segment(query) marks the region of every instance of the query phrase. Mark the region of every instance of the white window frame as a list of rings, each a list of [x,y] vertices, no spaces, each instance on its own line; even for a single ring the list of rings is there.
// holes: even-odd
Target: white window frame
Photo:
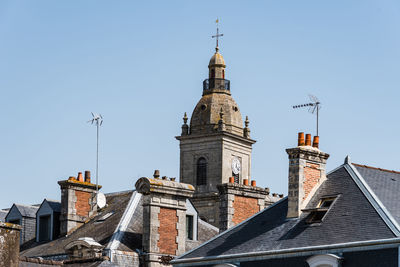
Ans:
[[[325,267],[329,266],[330,267],[339,267],[340,262],[341,258],[339,256],[332,254],[327,254],[323,255],[315,255],[307,259],[307,263],[308,263],[310,267],[321,267],[319,266]]]

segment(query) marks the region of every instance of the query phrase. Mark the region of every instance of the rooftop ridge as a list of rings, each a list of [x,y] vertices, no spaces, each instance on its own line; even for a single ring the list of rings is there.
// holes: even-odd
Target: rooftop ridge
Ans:
[[[358,164],[354,163],[350,163],[352,164],[359,167],[363,167],[376,170],[388,172],[398,174],[400,174],[400,171],[396,171],[392,170],[384,169],[376,167],[374,167],[366,165]]]

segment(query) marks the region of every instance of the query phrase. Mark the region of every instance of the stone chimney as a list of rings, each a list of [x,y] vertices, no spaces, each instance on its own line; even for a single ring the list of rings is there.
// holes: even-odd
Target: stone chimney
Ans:
[[[20,239],[20,232],[22,227],[18,225],[10,223],[5,223],[0,221],[0,266],[15,267],[19,267]]]
[[[298,135],[298,146],[294,148],[286,149],[289,159],[289,174],[288,197],[288,207],[287,218],[295,218],[301,215],[302,208],[303,210],[315,192],[326,178],[326,162],[330,155],[319,150],[319,137],[315,136],[312,145],[311,142],[311,134],[306,134],[306,140],[304,140],[304,133],[300,132]]]
[[[72,230],[80,226],[91,216],[96,212],[97,207],[95,202],[96,200],[96,184],[92,184],[90,181],[90,171],[85,171],[85,178],[83,178],[82,173],[79,173],[77,178],[71,176],[68,180],[63,180],[58,182],[61,189],[61,203],[60,226],[60,232],[61,236],[68,234]],[[102,188],[99,184],[98,189]]]
[[[143,231],[142,244],[145,255],[145,261],[149,264],[146,266],[162,266],[161,261],[165,262],[173,256],[185,253],[186,237],[186,200],[192,197],[195,189],[192,185],[178,182],[165,178],[159,180],[159,172],[157,171],[154,178],[149,178],[143,177],[138,180],[135,185],[138,192],[143,194]]]
[[[236,225],[260,211],[264,209],[265,207],[266,196],[269,194],[269,190],[263,188],[257,187],[255,180],[251,181],[251,186],[247,185],[249,184],[248,179],[244,179],[242,184],[234,183],[233,177],[231,177],[228,183],[217,185],[219,191],[220,201],[220,205],[219,228],[220,232],[224,231]]]

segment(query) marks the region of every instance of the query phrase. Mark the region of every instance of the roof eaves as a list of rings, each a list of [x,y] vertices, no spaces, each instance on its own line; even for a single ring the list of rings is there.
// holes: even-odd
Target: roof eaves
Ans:
[[[387,209],[375,194],[362,176],[352,164],[352,163],[348,164],[344,164],[342,165],[350,175],[360,189],[371,204],[386,224],[394,234],[395,236],[400,237],[400,227],[397,222]]]
[[[291,257],[310,255],[315,255],[317,251],[320,251],[333,253],[337,252],[350,251],[375,250],[393,247],[399,247],[400,242],[400,238],[396,237],[397,238],[382,239],[362,241],[350,242],[315,246],[301,247],[273,250],[231,254],[227,255],[223,255],[182,259],[178,258],[172,261],[174,266],[195,266],[199,265],[203,266],[206,264],[215,264],[231,262],[240,262],[262,260],[274,258]]]
[[[203,243],[199,246],[192,249],[176,258],[176,260],[178,260],[185,256],[202,247],[213,241],[223,235],[235,229],[253,218],[264,212],[265,212],[278,204],[283,201],[288,197],[286,196],[273,204],[262,210],[256,213],[250,217],[238,224],[233,227],[228,229],[221,233],[220,233],[214,237]],[[175,261],[175,259],[170,262],[172,263],[176,262]]]

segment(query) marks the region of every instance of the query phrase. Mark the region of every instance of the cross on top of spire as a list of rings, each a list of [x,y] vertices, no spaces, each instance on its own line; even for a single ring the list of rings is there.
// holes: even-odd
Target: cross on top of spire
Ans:
[[[219,49],[218,45],[219,37],[222,37],[223,35],[224,34],[220,34],[219,31],[219,26],[218,28],[219,24],[218,25],[219,21],[217,18],[216,22],[217,26],[216,35],[213,35],[212,38],[216,38],[216,49],[217,53]]]

